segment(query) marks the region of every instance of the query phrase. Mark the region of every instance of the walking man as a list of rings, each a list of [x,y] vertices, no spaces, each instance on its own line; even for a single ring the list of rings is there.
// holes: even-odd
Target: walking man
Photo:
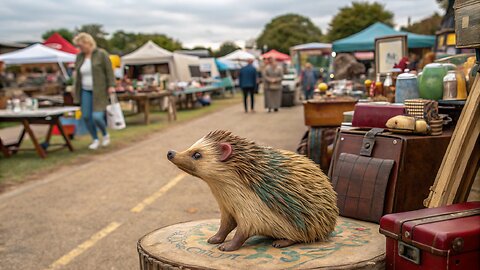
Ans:
[[[313,98],[314,89],[317,81],[317,78],[315,72],[312,67],[311,63],[306,63],[304,69],[301,74],[301,79],[302,89],[305,97],[305,101]]]
[[[250,95],[250,99],[251,111],[254,112],[254,96],[255,90],[257,86],[257,72],[253,64],[253,59],[249,59],[248,64],[240,69],[239,78],[239,85],[242,90],[243,94],[244,108],[246,113],[248,113],[248,109],[247,102],[248,95]]]

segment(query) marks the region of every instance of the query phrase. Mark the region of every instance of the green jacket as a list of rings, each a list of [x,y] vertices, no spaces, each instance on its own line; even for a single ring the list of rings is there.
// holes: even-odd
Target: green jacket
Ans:
[[[93,88],[93,111],[105,111],[106,107],[109,103],[108,87],[115,87],[115,81],[112,66],[107,52],[102,49],[95,49],[92,54],[91,58],[92,66]],[[75,93],[74,97],[76,103],[81,103],[81,77],[80,68],[84,62],[85,56],[83,53],[79,53],[76,58],[74,70],[75,70],[74,84],[75,88]]]

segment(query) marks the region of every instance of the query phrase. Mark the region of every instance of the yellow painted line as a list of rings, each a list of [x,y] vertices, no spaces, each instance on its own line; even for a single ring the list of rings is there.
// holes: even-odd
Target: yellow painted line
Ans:
[[[66,265],[70,263],[74,259],[93,246],[100,240],[105,237],[109,234],[117,229],[122,223],[116,222],[112,222],[107,226],[93,235],[87,240],[79,245],[74,249],[51,264],[46,270],[54,270]]]
[[[166,184],[157,191],[150,196],[146,198],[141,202],[131,209],[130,211],[134,213],[138,213],[144,210],[145,207],[151,204],[172,188],[182,180],[186,175],[187,174],[183,173],[178,175],[172,179]]]

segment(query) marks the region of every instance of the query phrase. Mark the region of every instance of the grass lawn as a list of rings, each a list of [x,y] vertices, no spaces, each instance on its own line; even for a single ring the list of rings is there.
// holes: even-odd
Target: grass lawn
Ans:
[[[235,98],[223,99],[214,99],[211,106],[190,110],[185,110],[177,111],[177,121],[169,123],[165,112],[152,112],[150,116],[151,121],[151,125],[143,125],[143,114],[139,114],[126,117],[127,129],[116,131],[111,131],[112,144],[107,148],[101,148],[96,151],[91,151],[87,147],[91,141],[90,135],[77,136],[72,141],[75,151],[71,152],[65,148],[58,151],[48,153],[48,157],[43,160],[39,158],[35,151],[21,151],[9,158],[0,155],[0,191],[17,184],[30,180],[39,178],[47,173],[68,165],[85,163],[93,158],[93,157],[117,150],[142,140],[148,136],[155,132],[208,114],[223,108],[236,104],[240,104],[241,95],[236,95]],[[31,140],[25,140],[22,145],[22,148],[32,148]],[[59,136],[53,136],[51,143],[58,143],[62,141]],[[38,139],[42,141],[43,137]]]

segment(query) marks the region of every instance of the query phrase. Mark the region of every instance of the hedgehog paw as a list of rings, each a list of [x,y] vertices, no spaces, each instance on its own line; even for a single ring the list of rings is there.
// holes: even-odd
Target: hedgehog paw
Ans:
[[[296,243],[295,241],[286,239],[279,239],[274,241],[273,240],[272,246],[276,248],[282,248],[287,247]]]
[[[218,249],[222,251],[232,251],[237,250],[241,247],[237,246],[234,242],[233,244],[232,241],[228,241],[230,242],[223,243],[218,246]]]
[[[217,235],[214,235],[208,239],[207,242],[210,244],[218,244],[223,243],[225,238]]]

